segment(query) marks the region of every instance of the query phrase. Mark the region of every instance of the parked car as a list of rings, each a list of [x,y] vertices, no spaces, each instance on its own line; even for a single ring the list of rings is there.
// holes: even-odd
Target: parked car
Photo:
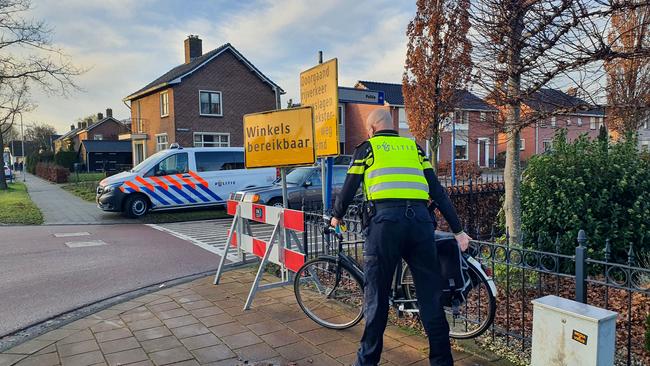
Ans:
[[[289,208],[300,209],[304,200],[305,203],[322,202],[322,192],[321,169],[318,165],[311,167],[301,167],[295,168],[286,175],[288,200]],[[253,188],[236,192],[230,195],[230,199],[237,200],[241,200],[274,206],[282,206],[282,190],[280,181],[276,181],[272,186]],[[338,165],[333,168],[334,173],[332,177],[332,197],[339,193],[345,180],[348,167]]]
[[[224,204],[231,192],[253,187],[269,185],[276,179],[276,168],[244,169],[244,148],[182,148],[173,143],[171,148],[159,152],[151,156],[136,166],[132,170],[111,176],[101,181],[97,189],[96,201],[99,208],[105,211],[123,212],[128,216],[134,218],[140,217],[151,211],[193,207],[199,207]]]

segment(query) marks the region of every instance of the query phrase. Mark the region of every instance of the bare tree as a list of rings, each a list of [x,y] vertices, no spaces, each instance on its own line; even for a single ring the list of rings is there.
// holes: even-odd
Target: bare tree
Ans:
[[[453,111],[462,95],[458,91],[465,88],[471,76],[471,44],[467,36],[470,27],[469,16],[469,0],[418,0],[415,18],[408,25],[407,34],[409,38],[405,69],[403,76],[403,91],[410,132],[419,140],[428,140],[434,167],[437,167],[436,157],[440,139],[440,116]]]
[[[56,134],[56,130],[53,126],[46,124],[34,124],[25,130],[25,139],[33,142],[35,150],[52,150],[52,146],[51,137]]]
[[[607,72],[607,91],[608,127],[620,133],[633,132],[639,128],[649,116],[650,108],[650,59],[646,58],[642,59],[636,58],[634,59],[613,59],[605,63],[605,68]],[[616,50],[630,51],[639,48],[648,48],[650,44],[650,6],[632,9],[628,9],[615,13],[612,17],[609,38],[610,42]]]
[[[537,113],[522,115],[522,103],[533,98],[535,93],[546,87],[553,87],[563,82],[574,80],[578,74],[582,76],[579,88],[584,92],[588,92],[589,78],[601,78],[602,74],[594,73],[592,68],[599,63],[620,58],[633,59],[649,57],[646,47],[630,50],[623,50],[613,47],[613,40],[609,39],[607,29],[612,17],[616,12],[649,6],[644,1],[632,0],[472,0],[471,10],[473,57],[476,83],[500,110],[500,127],[506,137],[506,161],[504,175],[506,189],[504,207],[506,225],[514,242],[521,242],[521,228],[520,182],[521,178],[520,151],[520,131],[525,127],[535,123],[540,117]]]
[[[29,101],[29,90],[30,86],[38,87],[48,93],[54,93],[59,92],[65,95],[71,89],[77,88],[73,78],[83,72],[72,64],[60,49],[54,47],[51,40],[52,30],[42,21],[32,19],[29,15],[31,8],[31,0],[0,0],[0,132],[11,130],[16,117],[33,106]],[[0,189],[7,189],[4,169],[0,169]],[[0,147],[5,146],[2,137],[4,133],[0,133]],[[0,167],[4,165],[4,157],[0,153]]]

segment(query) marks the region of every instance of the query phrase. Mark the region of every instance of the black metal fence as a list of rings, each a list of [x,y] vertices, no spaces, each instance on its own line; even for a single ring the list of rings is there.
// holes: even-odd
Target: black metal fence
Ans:
[[[473,248],[475,256],[491,271],[499,292],[497,299],[497,315],[493,326],[479,341],[483,343],[492,343],[510,351],[515,351],[522,360],[528,360],[530,355],[533,309],[530,301],[548,295],[560,296],[614,311],[619,313],[617,324],[617,364],[632,365],[650,364],[650,351],[645,347],[646,322],[650,314],[650,269],[639,266],[633,247],[629,250],[627,263],[611,263],[609,253],[609,241],[602,245],[605,260],[597,260],[588,257],[600,255],[594,252],[594,245],[590,245],[591,253],[586,249],[587,238],[582,230],[578,237],[574,255],[561,254],[558,241],[554,251],[544,251],[537,248],[521,247],[511,243],[507,234],[500,240],[490,235],[474,242]],[[333,239],[323,234],[323,215],[322,211],[306,213],[306,229],[303,240],[304,249],[309,259],[322,254],[336,254],[337,248]],[[363,239],[363,232],[354,206],[345,219],[347,225],[346,240],[353,241]],[[348,254],[360,262],[362,254],[362,244],[350,244],[344,248]]]

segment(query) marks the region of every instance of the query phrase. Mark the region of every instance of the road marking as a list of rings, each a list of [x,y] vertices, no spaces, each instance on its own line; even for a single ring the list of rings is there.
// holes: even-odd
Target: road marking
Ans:
[[[107,243],[101,240],[93,240],[91,241],[84,241],[70,242],[66,242],[65,245],[71,248],[87,247],[96,246],[106,245]]]
[[[87,236],[91,235],[90,233],[86,232],[72,232],[70,233],[56,233],[55,232],[54,237],[60,238],[65,237],[72,237]]]

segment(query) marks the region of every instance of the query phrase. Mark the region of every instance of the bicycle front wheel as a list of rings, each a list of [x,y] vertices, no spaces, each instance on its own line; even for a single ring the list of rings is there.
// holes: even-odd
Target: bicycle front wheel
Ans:
[[[338,264],[335,257],[320,257],[305,263],[296,274],[294,281],[294,291],[298,304],[308,317],[320,325],[332,329],[345,329],[353,326],[361,320],[363,315],[363,290],[362,281],[354,270],[343,264]]]

